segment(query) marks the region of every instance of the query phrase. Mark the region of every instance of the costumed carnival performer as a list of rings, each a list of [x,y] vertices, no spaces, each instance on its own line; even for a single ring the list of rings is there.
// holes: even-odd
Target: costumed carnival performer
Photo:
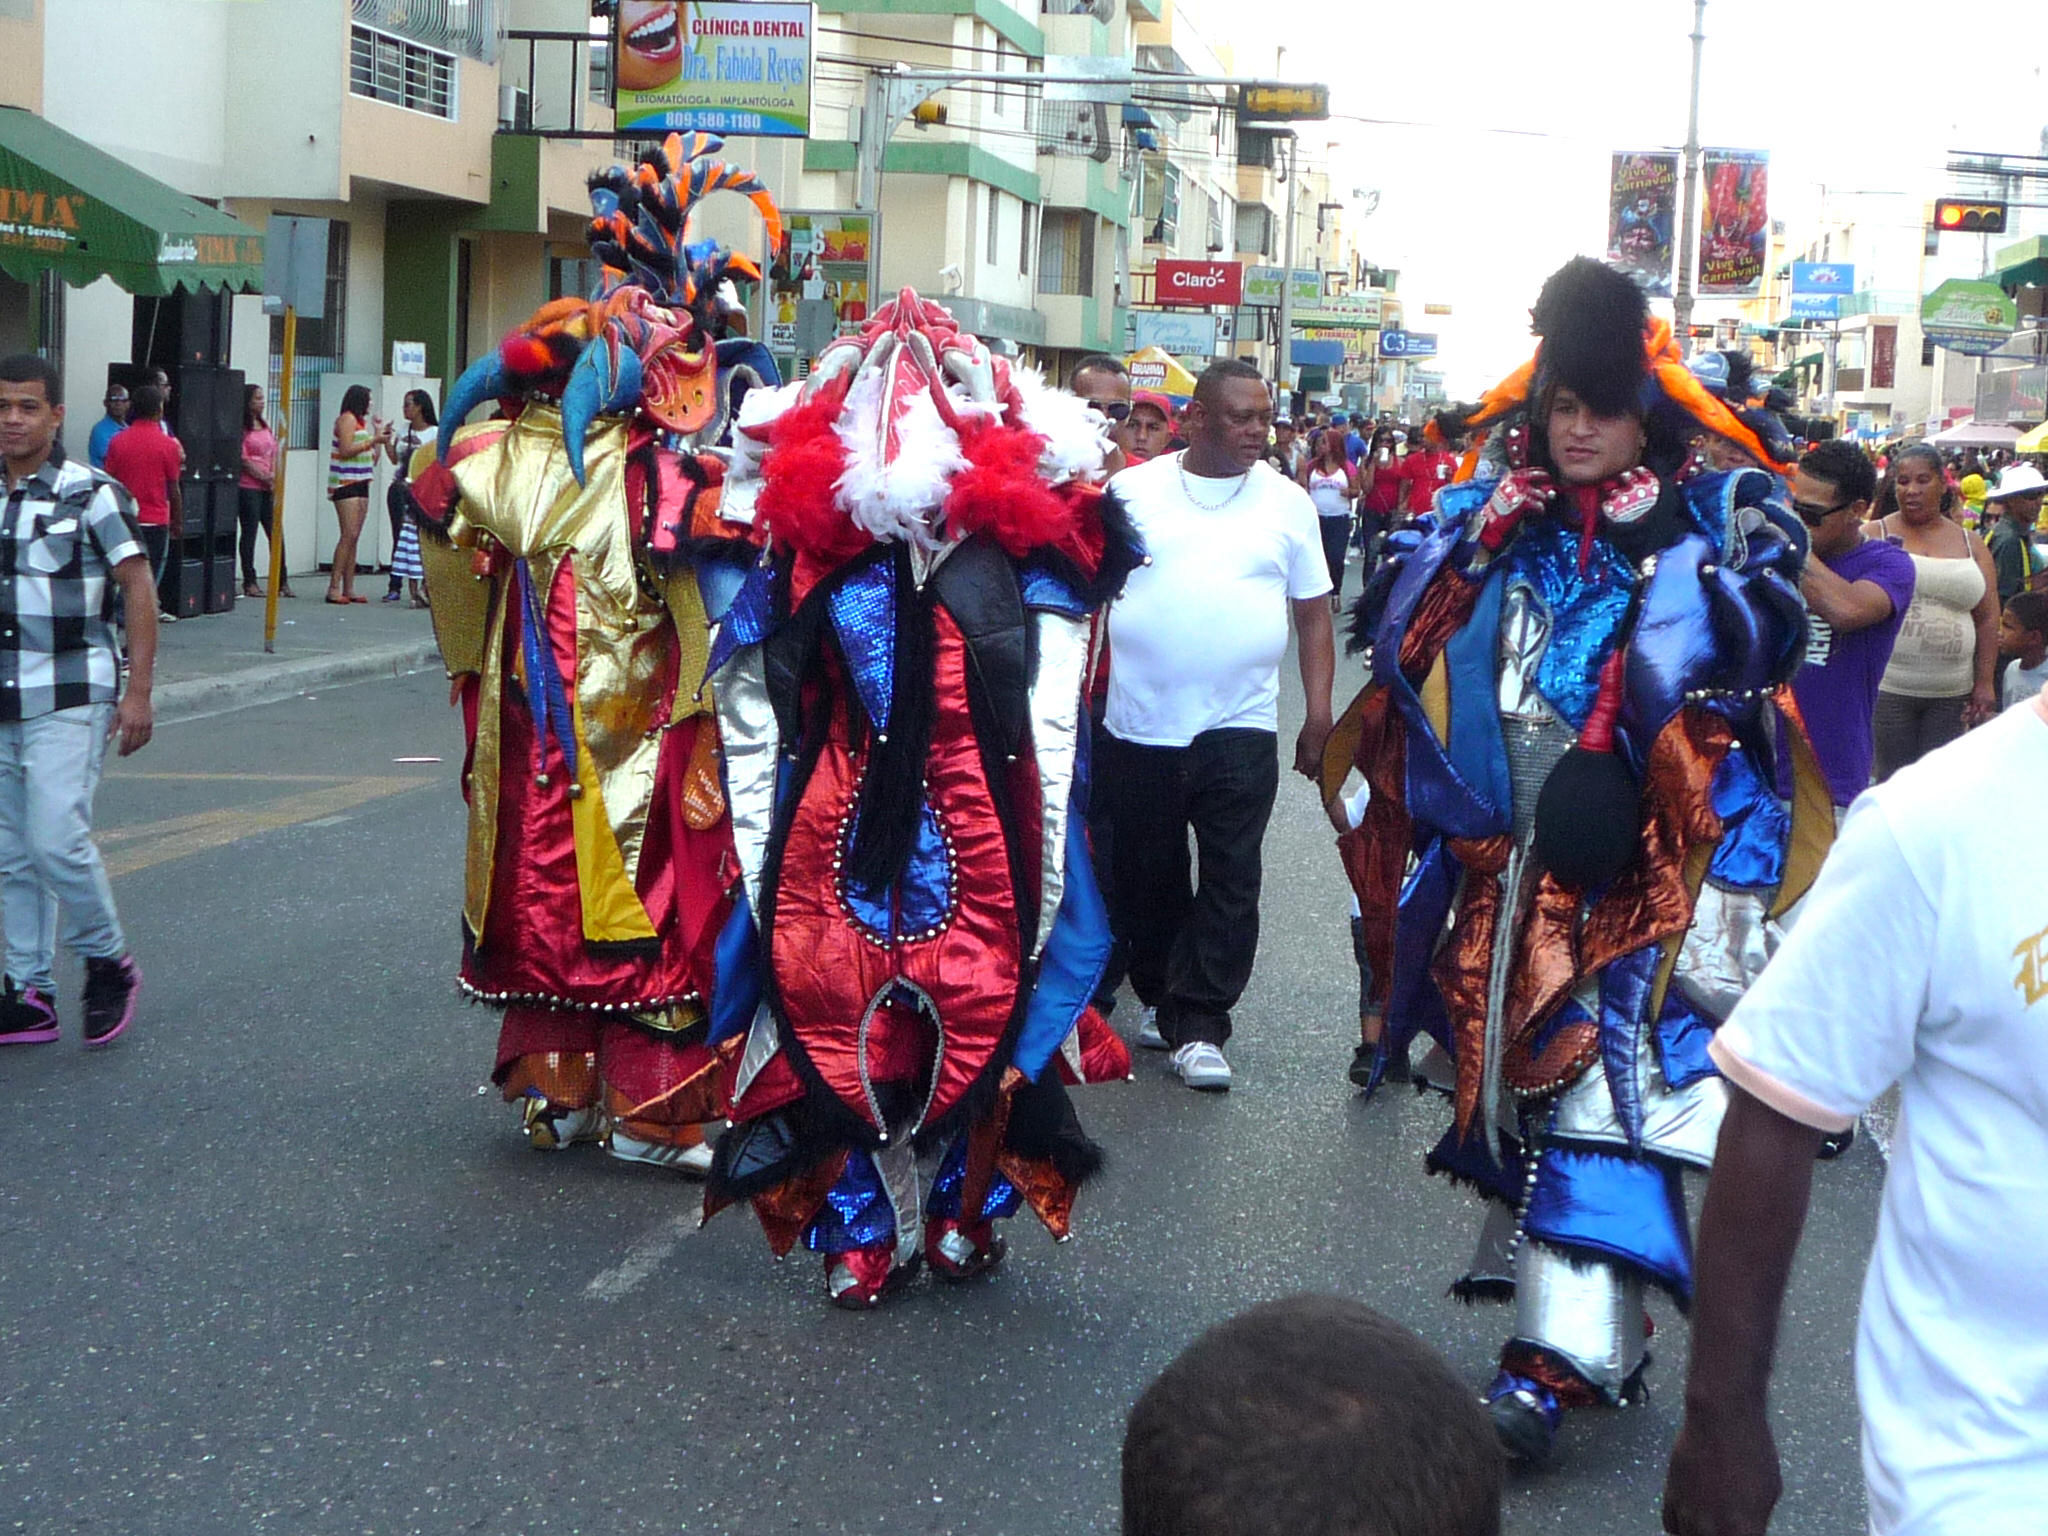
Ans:
[[[1753,433],[1699,386],[1627,277],[1580,257],[1548,279],[1532,314],[1537,356],[1484,399],[1468,423],[1485,434],[1423,528],[1394,536],[1389,560],[1357,607],[1353,646],[1368,649],[1371,681],[1340,721],[1324,760],[1327,803],[1354,767],[1372,787],[1361,824],[1338,840],[1356,895],[1384,1029],[1381,1066],[1427,1031],[1455,1061],[1454,1122],[1427,1163],[1482,1193],[1492,1206],[1460,1298],[1513,1300],[1516,1321],[1485,1399],[1508,1453],[1531,1463],[1549,1455],[1565,1408],[1627,1401],[1647,1360],[1646,1287],[1688,1303],[1692,1268],[1680,1170],[1710,1164],[1725,1096],[1704,1047],[1775,945],[1774,918],[1805,891],[1833,833],[1828,797],[1785,684],[1803,658],[1807,619],[1797,586],[1807,540],[1773,473],[1708,471],[1687,449],[1702,429],[1771,462]],[[1790,810],[1773,794],[1775,732],[1793,741],[1798,787]]]
[[[711,190],[747,193],[777,240],[781,218],[753,175],[711,159],[717,138],[671,136],[630,171],[619,166],[592,178],[589,241],[604,270],[598,296],[553,301],[456,381],[445,408],[436,461],[414,479],[434,625],[470,737],[462,781],[469,811],[460,984],[472,998],[504,1010],[493,1080],[520,1110],[529,1144],[547,1151],[601,1139],[613,1157],[703,1174],[711,1158],[699,1126],[723,1115],[716,1056],[707,1041],[715,949],[737,881],[710,694],[701,686],[710,638],[707,612],[735,590],[755,556],[746,531],[717,519],[726,455],[715,446],[748,387],[777,382],[765,349],[730,330],[733,272],[759,280],[751,261],[687,239],[690,209]],[[499,417],[460,428],[472,409],[496,400]]]
[[[712,1041],[740,1042],[730,1088],[734,1126],[719,1140],[706,1211],[749,1200],[778,1256],[800,1244],[823,1255],[827,1294],[840,1307],[868,1308],[927,1265],[945,1281],[986,1273],[1005,1256],[995,1222],[1027,1203],[1057,1238],[1066,1236],[1076,1188],[1100,1163],[1072,1108],[1066,1085],[1128,1077],[1129,1055],[1089,1004],[1109,950],[1108,922],[1089,862],[1083,817],[1088,771],[1084,690],[1093,613],[1120,588],[1139,551],[1099,489],[1105,423],[1087,404],[992,355],[942,308],[905,289],[861,330],[826,347],[803,385],[752,395],[740,415],[722,512],[766,531],[766,552],[719,625],[710,665],[743,891],[720,953]]]

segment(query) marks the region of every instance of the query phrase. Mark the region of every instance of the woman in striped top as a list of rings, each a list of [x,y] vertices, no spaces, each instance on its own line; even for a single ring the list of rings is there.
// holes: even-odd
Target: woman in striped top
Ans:
[[[340,527],[333,558],[327,602],[344,604],[368,602],[354,593],[358,542],[366,519],[370,487],[377,451],[391,443],[391,425],[370,420],[370,391],[365,385],[354,385],[346,391],[333,429],[328,494],[335,507]]]

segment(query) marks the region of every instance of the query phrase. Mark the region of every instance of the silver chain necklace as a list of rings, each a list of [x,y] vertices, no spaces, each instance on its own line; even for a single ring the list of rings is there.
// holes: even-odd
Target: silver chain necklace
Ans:
[[[1185,450],[1177,458],[1176,462],[1184,492],[1190,502],[1201,511],[1217,511],[1229,505],[1243,489],[1249,478],[1249,468],[1238,476],[1228,495],[1213,503],[1204,502],[1194,494],[1191,480],[1185,467]]]

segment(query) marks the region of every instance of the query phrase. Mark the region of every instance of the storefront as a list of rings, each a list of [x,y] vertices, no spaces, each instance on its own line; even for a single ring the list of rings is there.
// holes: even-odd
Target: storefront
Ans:
[[[37,350],[64,371],[75,419],[89,427],[108,381],[139,382],[148,368],[161,366],[173,381],[173,406],[167,417],[186,451],[185,517],[161,583],[166,608],[184,615],[224,610],[233,599],[234,478],[239,471],[243,377],[226,366],[230,341],[230,295],[263,288],[263,235],[21,108],[0,108],[0,337],[7,350]],[[93,336],[87,356],[68,359],[63,286],[77,288],[103,280],[129,295],[128,325]]]

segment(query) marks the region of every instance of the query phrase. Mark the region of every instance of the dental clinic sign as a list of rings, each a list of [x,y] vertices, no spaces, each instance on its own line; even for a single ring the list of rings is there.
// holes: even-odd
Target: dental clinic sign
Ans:
[[[621,132],[701,131],[727,136],[808,138],[812,105],[812,52],[816,24],[812,5],[781,0],[618,0],[613,54],[616,127]]]

